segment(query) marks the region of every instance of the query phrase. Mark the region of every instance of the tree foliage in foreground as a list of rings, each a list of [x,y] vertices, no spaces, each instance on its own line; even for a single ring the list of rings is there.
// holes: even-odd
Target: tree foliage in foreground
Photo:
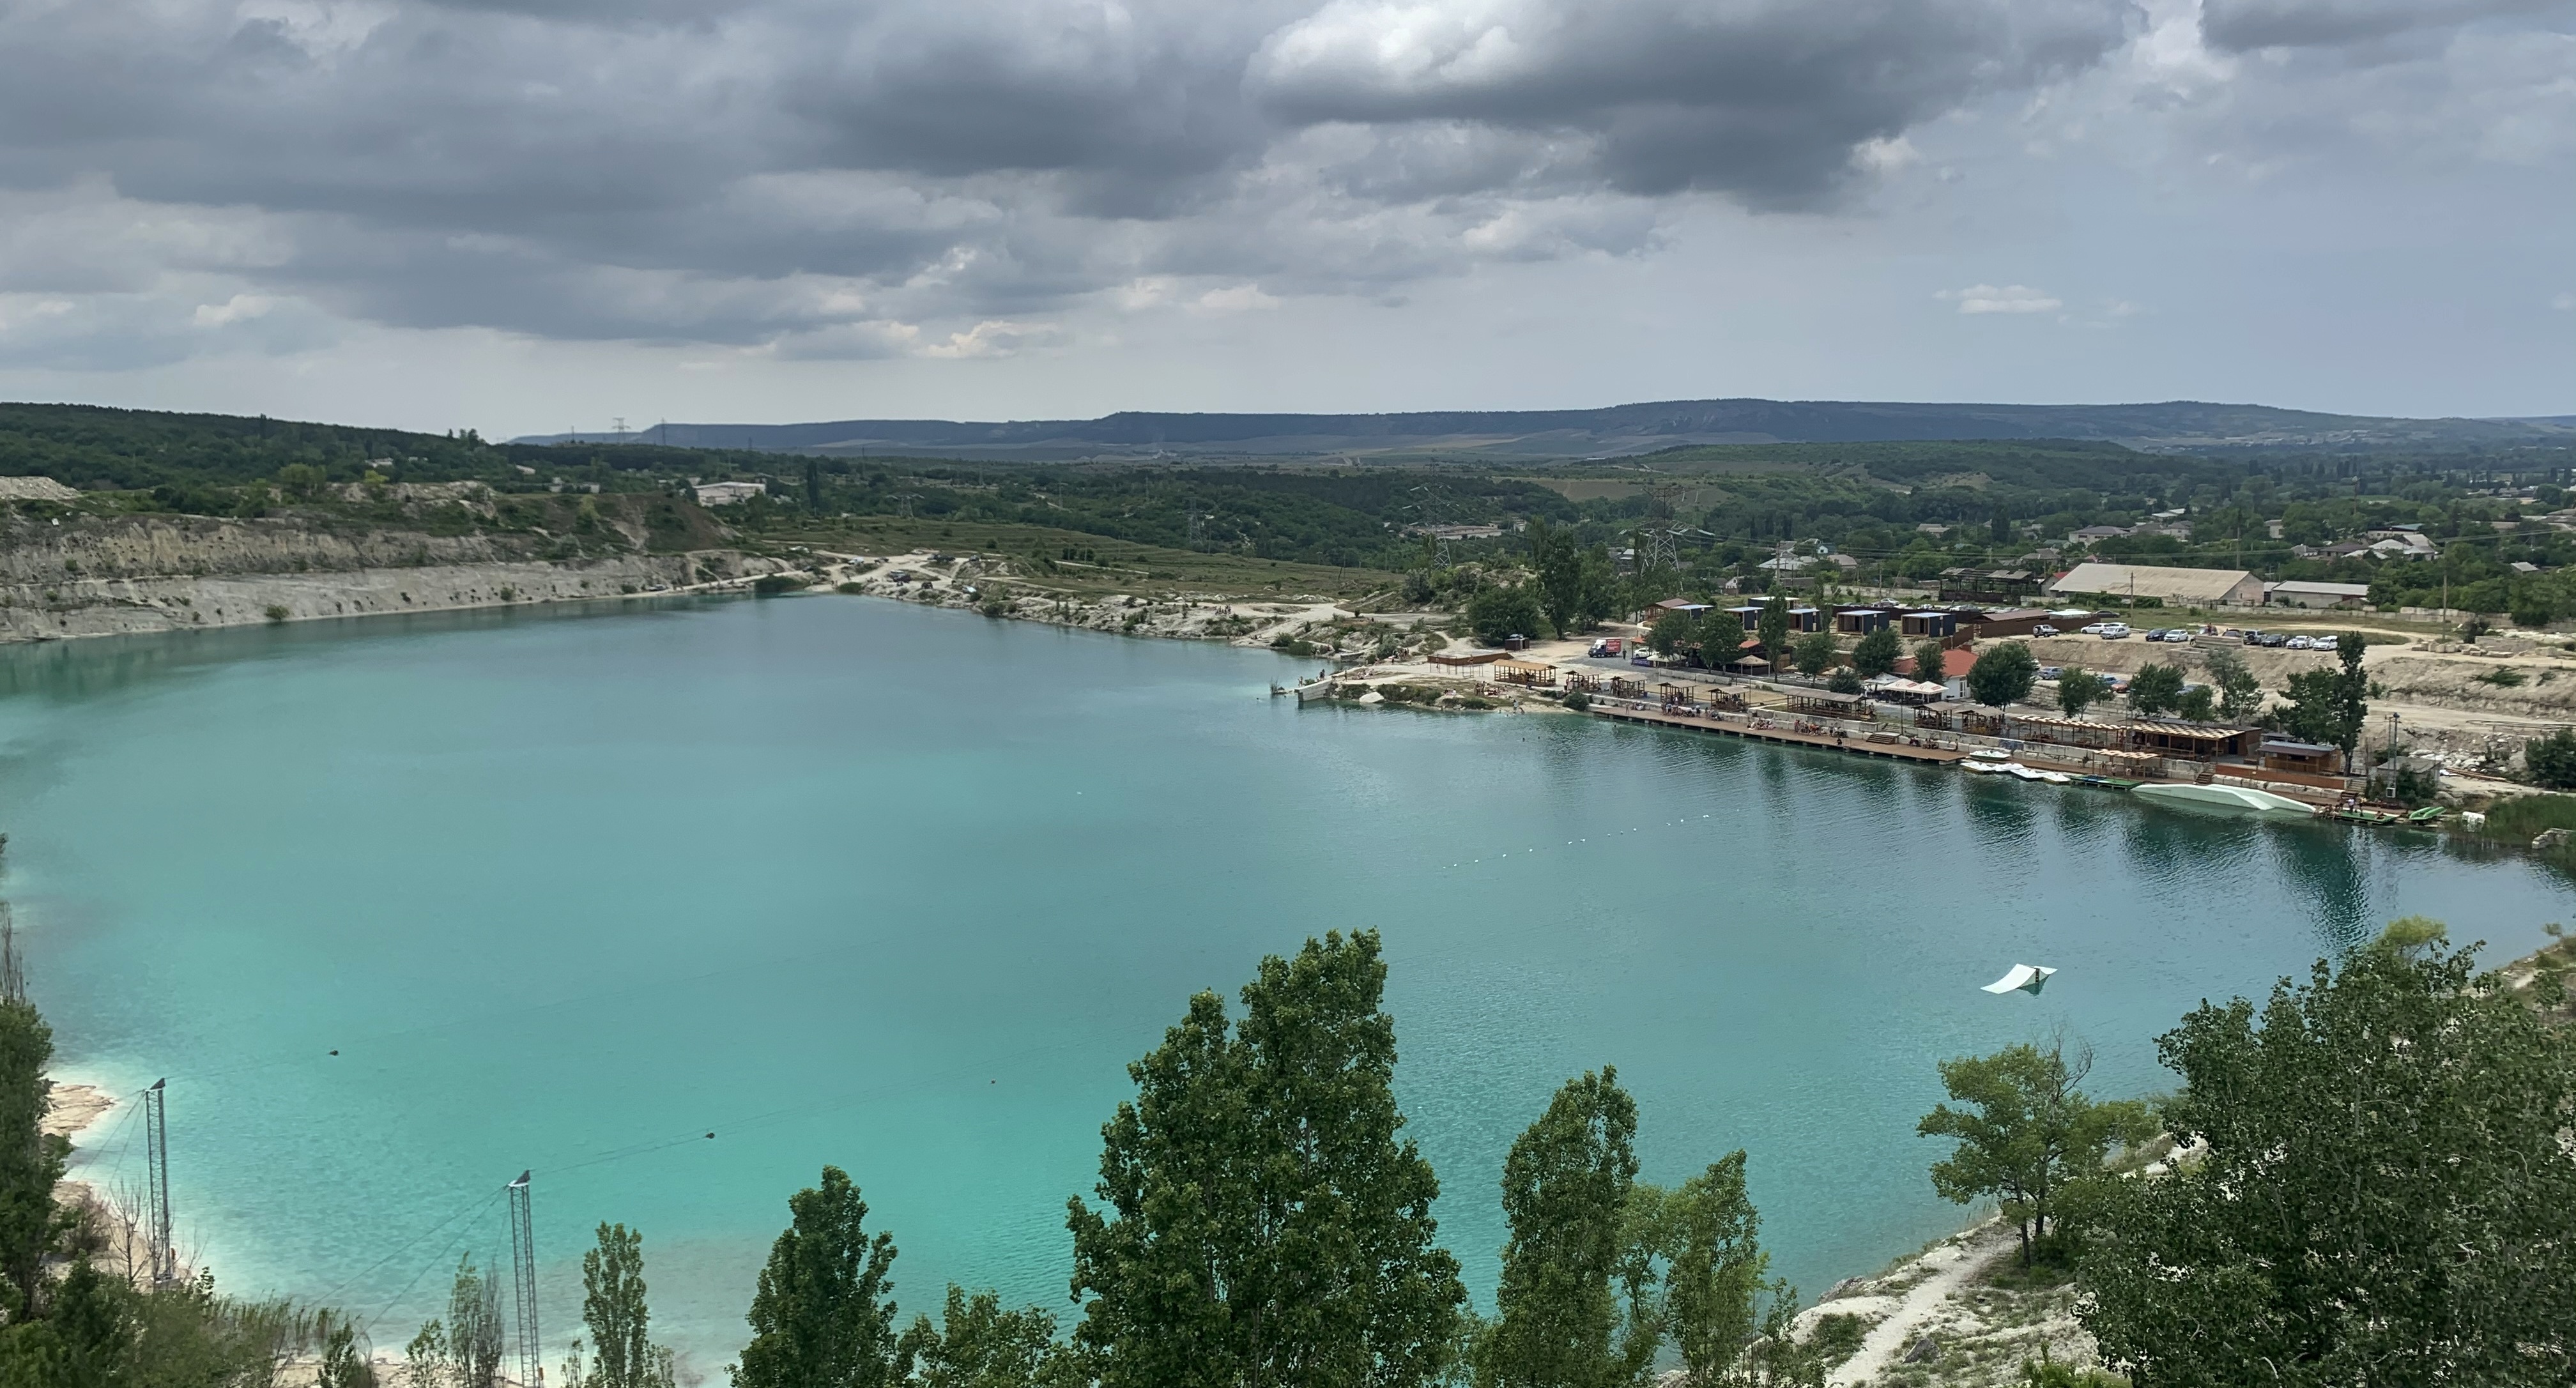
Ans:
[[[731,1375],[736,1388],[894,1388],[907,1374],[899,1353],[889,1271],[897,1254],[890,1234],[865,1231],[868,1206],[844,1171],[825,1165],[819,1187],[805,1189],[790,1198],[791,1225],[779,1235],[761,1272],[748,1318],[753,1334]]]
[[[2576,1161],[2567,1138],[2576,1103],[2576,1036],[2546,1024],[2528,1003],[2472,972],[2471,950],[2448,950],[2438,924],[2403,920],[2335,971],[2320,961],[2304,986],[2284,978],[2261,1009],[2245,999],[2198,1009],[2158,1042],[2163,1061],[2186,1081],[2166,1116],[2175,1137],[2208,1150],[2161,1179],[2116,1183],[2082,1264],[2085,1321],[2108,1359],[2155,1388],[2372,1384],[2562,1385],[2576,1380]]]
[[[621,1224],[601,1223],[596,1230],[596,1244],[582,1258],[584,1290],[583,1319],[594,1354],[588,1366],[583,1365],[579,1341],[563,1372],[567,1388],[671,1388],[675,1381],[672,1351],[651,1342],[641,1234]]]
[[[1503,1174],[1503,1207],[1511,1228],[1496,1296],[1499,1320],[1479,1345],[1476,1380],[1493,1388],[1611,1388],[1636,1382],[1651,1364],[1657,1347],[1652,1318],[1638,1304],[1642,1271],[1636,1260],[1623,1259],[1630,1232],[1627,1220],[1638,1167],[1633,1147],[1638,1115],[1633,1101],[1607,1068],[1567,1082],[1509,1151]],[[1623,1271],[1629,1272],[1629,1304],[1624,1313],[1617,1285]]]
[[[1165,1388],[1270,1383],[1316,1388],[1396,1388],[1433,1381],[1448,1369],[1465,1296],[1454,1258],[1434,1243],[1437,1178],[1402,1129],[1391,1086],[1396,1054],[1393,1019],[1380,1008],[1385,972],[1374,931],[1310,941],[1293,960],[1268,957],[1242,993],[1246,1016],[1233,1028],[1217,994],[1200,993],[1160,1047],[1129,1068],[1140,1092],[1105,1125],[1098,1211],[1077,1197],[1069,1202],[1077,1297],[1088,1297],[1075,1337],[1108,1388]]]
[[[1759,1218],[1745,1185],[1746,1153],[1735,1151],[1671,1191],[1636,1181],[1636,1107],[1608,1068],[1568,1081],[1513,1146],[1503,1174],[1503,1199],[1511,1230],[1497,1294],[1498,1319],[1476,1335],[1469,1366],[1478,1388],[1631,1388],[1651,1380],[1660,1350],[1668,1341],[1677,1349],[1688,1388],[1822,1384],[1823,1365],[1815,1352],[1788,1335],[1799,1297],[1785,1281],[1765,1280],[1768,1260],[1758,1240]]]
[[[1961,1205],[1991,1196],[2017,1227],[2022,1265],[2051,1250],[2071,1194],[2100,1179],[2111,1146],[2143,1142],[2156,1131],[2146,1106],[2137,1100],[2095,1101],[2079,1089],[2092,1064],[2088,1049],[2069,1056],[2061,1039],[2044,1048],[2024,1042],[1985,1057],[1962,1057],[1939,1063],[1948,1097],[1964,1107],[1939,1104],[1917,1125],[1920,1136],[1955,1138],[1953,1154],[1931,1166],[1936,1193]]]

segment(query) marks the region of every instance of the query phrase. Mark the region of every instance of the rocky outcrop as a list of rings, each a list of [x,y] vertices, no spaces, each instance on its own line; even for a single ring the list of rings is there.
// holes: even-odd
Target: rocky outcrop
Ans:
[[[643,527],[612,510],[577,513],[586,530],[562,535],[539,528],[497,533],[472,527],[491,513],[473,497],[400,499],[455,508],[453,518],[431,514],[425,527],[371,527],[346,517],[233,519],[161,515],[11,519],[0,541],[0,641],[46,640],[364,615],[605,598],[733,585],[785,566],[721,547],[653,554],[640,549]]]

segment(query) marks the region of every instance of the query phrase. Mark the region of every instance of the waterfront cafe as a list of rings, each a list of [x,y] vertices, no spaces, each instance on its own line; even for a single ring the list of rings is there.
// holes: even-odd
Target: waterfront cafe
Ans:
[[[1834,693],[1829,691],[1800,689],[1788,692],[1788,706],[1793,712],[1836,718],[1867,720],[1874,718],[1873,705],[1867,696]]]
[[[2139,718],[2129,725],[2131,748],[2173,759],[2213,762],[2223,758],[2242,759],[2255,751],[2263,735],[2256,729],[2169,719]]]

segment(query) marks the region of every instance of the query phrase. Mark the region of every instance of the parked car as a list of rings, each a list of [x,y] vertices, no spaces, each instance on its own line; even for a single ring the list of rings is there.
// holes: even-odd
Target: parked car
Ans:
[[[2244,644],[2249,645],[2261,645],[2264,634],[2260,629],[2247,629],[2239,633]]]
[[[2132,630],[2125,623],[2106,623],[2100,633],[2103,640],[2123,640],[2132,635]]]
[[[2062,671],[2061,667],[2052,665],[2039,667],[2038,679],[2042,681],[2055,682],[2061,677]]]
[[[2313,644],[2310,637],[2305,636],[2291,636],[2286,642],[2286,649],[2297,650],[2306,650],[2311,649]]]
[[[2042,637],[2055,636],[2061,634],[2057,627],[2045,623],[2034,626],[2032,635]]]
[[[2100,636],[2110,624],[2097,622],[2085,626],[2080,629],[2081,634]]]
[[[2280,648],[2286,646],[2289,638],[2284,634],[2279,633],[2264,633],[2258,644],[2268,648]]]

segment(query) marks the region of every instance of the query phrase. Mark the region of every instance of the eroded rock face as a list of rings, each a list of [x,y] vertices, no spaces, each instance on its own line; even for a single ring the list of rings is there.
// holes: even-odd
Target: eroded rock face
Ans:
[[[613,515],[580,536],[538,531],[450,534],[273,517],[253,520],[151,515],[43,521],[16,515],[0,533],[0,640],[44,640],[336,617],[619,597],[746,579],[784,567],[728,548],[652,554]],[[469,508],[471,497],[448,501]]]

